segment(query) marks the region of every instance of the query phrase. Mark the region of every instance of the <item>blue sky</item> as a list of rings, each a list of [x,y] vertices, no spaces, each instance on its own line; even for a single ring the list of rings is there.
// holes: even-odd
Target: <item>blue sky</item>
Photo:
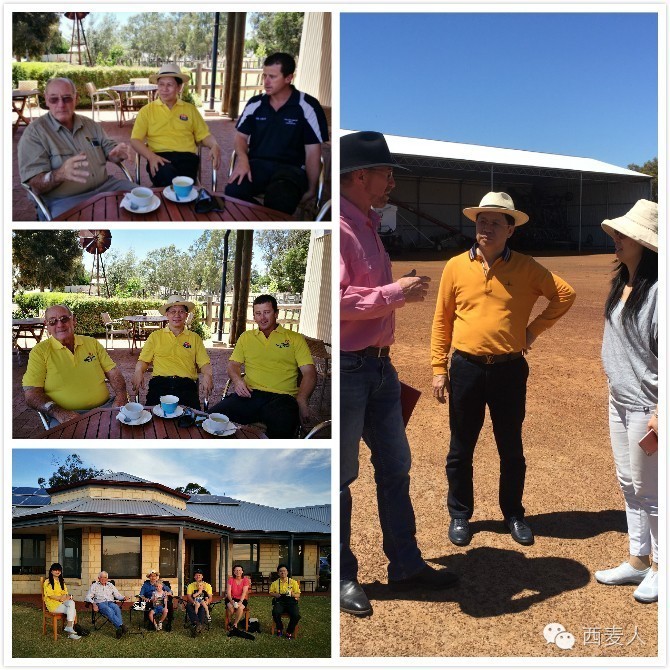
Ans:
[[[383,131],[390,134],[594,158],[617,165],[640,164],[658,155],[657,122],[658,97],[657,14],[632,13],[469,13],[341,14],[341,126],[346,129]]]
[[[14,449],[12,463],[12,486],[37,486],[38,477],[49,478],[56,468],[52,464],[55,457],[61,463],[73,452],[81,456],[85,466],[121,471],[175,488],[194,481],[206,487],[211,493],[275,507],[330,504],[330,449],[233,449],[192,447],[188,449],[128,449],[115,447],[102,449]]]

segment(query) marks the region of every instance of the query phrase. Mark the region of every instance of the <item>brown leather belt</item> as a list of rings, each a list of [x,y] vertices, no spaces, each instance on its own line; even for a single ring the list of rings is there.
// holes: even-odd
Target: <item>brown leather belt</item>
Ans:
[[[344,353],[350,353],[358,355],[365,357],[373,357],[375,358],[388,357],[390,353],[390,346],[382,347],[373,347],[371,346],[364,349],[356,351],[346,352]]]
[[[488,365],[512,361],[522,357],[524,352],[513,352],[504,354],[492,355],[475,355],[465,352],[459,350],[455,350],[454,353],[472,362]]]

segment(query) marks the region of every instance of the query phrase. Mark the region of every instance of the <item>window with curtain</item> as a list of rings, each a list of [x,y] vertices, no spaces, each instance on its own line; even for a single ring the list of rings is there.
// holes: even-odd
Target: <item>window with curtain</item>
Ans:
[[[35,535],[25,536],[12,537],[12,574],[25,574],[44,575],[46,572],[46,535]]]
[[[160,532],[159,573],[163,577],[177,576],[177,553],[178,535]]]
[[[256,543],[242,543],[234,542],[232,552],[232,561],[233,565],[238,564],[242,566],[246,575],[258,572],[259,564],[259,545]]]
[[[82,533],[81,529],[73,529],[64,531],[64,546],[63,569],[63,578],[81,578]]]
[[[304,542],[293,541],[293,550],[292,563],[289,567],[290,573],[291,576],[298,575],[303,575],[304,565]],[[284,563],[289,566],[288,555],[288,543],[280,543],[279,548],[279,559],[278,563]]]
[[[115,530],[102,530],[102,551],[101,570],[108,572],[110,579],[127,578],[141,578],[141,531]]]

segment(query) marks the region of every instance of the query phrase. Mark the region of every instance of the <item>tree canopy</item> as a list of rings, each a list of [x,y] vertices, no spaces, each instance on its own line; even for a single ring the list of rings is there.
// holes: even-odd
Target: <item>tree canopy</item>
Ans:
[[[62,462],[55,457],[52,460],[52,466],[56,468],[47,481],[44,477],[38,478],[38,486],[43,487],[47,484],[49,488],[77,482],[111,473],[111,470],[100,469],[95,467],[85,467],[81,458],[77,453],[72,453]]]
[[[647,161],[641,166],[633,163],[628,165],[628,169],[645,174],[650,175],[654,178],[651,180],[652,190],[651,200],[658,203],[658,158],[654,157],[653,159]]]
[[[259,283],[267,282],[270,291],[292,292],[299,293],[303,292],[310,236],[310,231],[304,230],[262,230],[255,233],[254,243],[261,249],[262,257],[267,269],[266,277],[253,278]]]
[[[299,51],[304,17],[304,13],[290,12],[251,12],[250,23],[252,30],[252,35],[246,45],[253,50],[256,55],[263,57],[277,51],[286,52],[297,58]]]
[[[182,487],[177,487],[175,490],[182,493],[190,495],[201,494],[212,494],[209,490],[197,483],[192,482]]]
[[[12,12],[12,52],[18,61],[26,56],[31,58],[38,57],[45,53],[48,44],[60,44],[59,22],[61,13],[57,12]]]

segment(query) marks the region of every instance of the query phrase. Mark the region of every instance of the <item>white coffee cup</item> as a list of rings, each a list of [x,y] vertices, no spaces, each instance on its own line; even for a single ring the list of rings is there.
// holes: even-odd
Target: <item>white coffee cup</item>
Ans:
[[[134,402],[130,402],[123,406],[122,410],[125,416],[131,420],[138,420],[143,410],[143,405]]]
[[[213,413],[209,415],[209,420],[218,426],[222,426],[229,423],[229,418],[225,415],[218,413]]]
[[[144,187],[137,187],[131,190],[129,195],[131,202],[140,208],[144,208],[148,206],[151,202],[153,197],[153,192],[151,189]]]

